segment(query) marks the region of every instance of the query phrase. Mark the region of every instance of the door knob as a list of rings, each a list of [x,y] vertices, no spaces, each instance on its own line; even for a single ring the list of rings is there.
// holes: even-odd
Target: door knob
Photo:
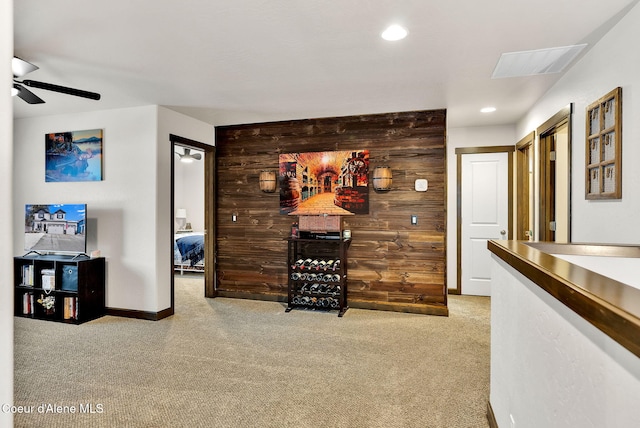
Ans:
[[[505,235],[506,233],[506,231],[505,230],[501,230],[500,233],[501,235]]]

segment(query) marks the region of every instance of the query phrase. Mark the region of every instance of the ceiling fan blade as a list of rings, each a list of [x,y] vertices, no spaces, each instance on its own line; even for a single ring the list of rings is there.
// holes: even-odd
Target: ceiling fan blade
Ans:
[[[101,95],[97,93],[81,90],[57,85],[44,82],[35,81],[31,80],[23,80],[21,83],[27,86],[66,94],[90,99],[97,100],[101,99]]]
[[[191,154],[191,149],[186,147],[184,149],[184,154],[179,156],[184,157],[182,156],[187,157],[196,160],[200,160],[202,157],[203,156],[199,153]]]
[[[40,104],[46,102],[40,98],[36,95],[27,89],[20,85],[14,84],[14,88],[18,90],[17,96],[23,100],[30,104]]]
[[[12,59],[12,69],[14,77],[21,77],[38,69],[40,68],[35,65],[23,60],[20,58],[14,56]]]

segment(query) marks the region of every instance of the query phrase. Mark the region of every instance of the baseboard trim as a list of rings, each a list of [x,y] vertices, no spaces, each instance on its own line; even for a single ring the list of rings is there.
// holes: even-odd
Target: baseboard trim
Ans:
[[[156,321],[161,320],[170,316],[174,314],[173,308],[168,308],[164,310],[157,312],[143,311],[126,309],[114,308],[107,308],[106,315],[122,317],[129,318],[149,320]]]
[[[417,304],[405,303],[379,302],[373,302],[369,301],[348,299],[348,307],[352,308],[378,310],[422,314],[429,315],[448,316],[449,312],[448,307],[444,305]],[[287,295],[273,294],[263,294],[232,291],[217,290],[217,297],[235,298],[278,302],[287,303]]]
[[[376,302],[357,300],[348,300],[348,306],[352,308],[378,310],[444,316],[448,316],[449,312],[448,307],[443,305],[433,305],[402,303]],[[115,308],[106,308],[106,315],[122,317],[157,321],[168,317],[174,314],[173,307],[157,312],[144,311]],[[248,293],[233,291],[216,290],[216,297],[220,297],[244,299],[281,302],[281,303],[287,303],[287,295]]]
[[[448,307],[444,305],[426,304],[399,303],[385,302],[376,302],[361,300],[348,299],[348,306],[351,308],[368,309],[420,314],[429,315],[448,316],[449,312]]]
[[[287,295],[269,294],[263,294],[242,292],[232,291],[216,290],[216,297],[236,298],[241,299],[259,300],[264,301],[287,302]]]
[[[486,414],[489,425],[490,428],[499,428],[490,402],[489,400],[487,403],[487,414]]]

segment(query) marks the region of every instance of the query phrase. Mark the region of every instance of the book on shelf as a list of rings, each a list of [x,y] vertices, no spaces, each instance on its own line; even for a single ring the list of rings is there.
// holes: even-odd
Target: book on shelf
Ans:
[[[23,296],[23,314],[26,315],[33,315],[34,313],[34,294],[32,293],[24,293]]]
[[[34,284],[34,267],[31,263],[27,265],[23,265],[22,268],[22,285],[27,286],[31,286],[31,288]]]
[[[78,305],[78,297],[64,297],[64,309],[63,318],[66,320],[72,319],[76,320],[78,319],[77,315]]]

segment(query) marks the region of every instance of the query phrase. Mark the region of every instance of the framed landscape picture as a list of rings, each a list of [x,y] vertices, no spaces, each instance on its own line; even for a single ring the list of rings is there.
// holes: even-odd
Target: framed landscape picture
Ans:
[[[280,213],[292,215],[318,215],[322,214],[337,215],[369,214],[369,193],[368,184],[369,154],[368,150],[349,150],[347,151],[336,151],[280,154],[279,160]]]
[[[103,179],[102,168],[102,154],[103,132],[101,128],[91,130],[50,133],[45,135],[46,158],[45,163],[45,182],[101,181]]]

